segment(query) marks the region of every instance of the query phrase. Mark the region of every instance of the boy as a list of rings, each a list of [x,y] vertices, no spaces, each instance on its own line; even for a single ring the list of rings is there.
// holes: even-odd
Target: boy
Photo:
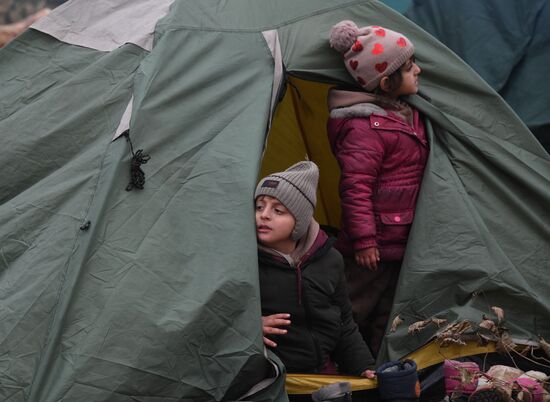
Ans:
[[[334,371],[333,363],[337,364],[339,372],[373,378],[375,373],[369,369],[376,363],[362,338],[352,317],[351,305],[346,291],[342,257],[332,246],[332,242],[313,218],[316,201],[316,191],[319,173],[316,164],[306,161],[297,163],[283,172],[271,174],[260,181],[255,191],[256,223],[259,257],[260,281],[264,342],[284,363],[288,372],[313,373],[330,373]]]

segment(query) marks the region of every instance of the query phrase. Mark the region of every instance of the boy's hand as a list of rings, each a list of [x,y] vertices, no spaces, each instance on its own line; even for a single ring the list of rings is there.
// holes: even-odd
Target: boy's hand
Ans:
[[[264,344],[269,347],[275,347],[278,345],[276,343],[266,337],[266,335],[275,334],[279,335],[283,335],[287,333],[286,329],[278,328],[282,326],[287,326],[291,324],[290,318],[290,314],[286,313],[279,313],[268,316],[262,316],[263,338]]]
[[[355,260],[357,264],[361,267],[365,267],[372,271],[376,271],[378,268],[378,262],[380,261],[380,257],[378,248],[374,247],[371,247],[355,252]]]
[[[375,371],[371,370],[366,370],[360,375],[363,377],[365,377],[369,379],[373,379],[377,376],[376,375]]]

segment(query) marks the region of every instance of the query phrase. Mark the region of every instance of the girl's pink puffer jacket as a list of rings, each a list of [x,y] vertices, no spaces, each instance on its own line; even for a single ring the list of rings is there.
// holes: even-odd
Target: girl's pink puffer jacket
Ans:
[[[418,112],[413,109],[412,126],[391,111],[386,111],[373,103],[360,103],[354,105],[333,109],[328,124],[328,134],[332,150],[338,161],[341,169],[340,190],[342,213],[341,229],[336,246],[344,255],[350,256],[356,251],[370,247],[378,247],[382,261],[398,261],[403,258],[429,149],[425,134],[424,125]]]

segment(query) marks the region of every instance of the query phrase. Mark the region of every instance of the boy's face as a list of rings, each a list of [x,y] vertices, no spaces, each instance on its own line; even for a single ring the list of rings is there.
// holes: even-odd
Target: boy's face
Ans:
[[[257,198],[255,203],[256,209],[255,215],[256,221],[256,230],[258,241],[263,245],[284,253],[289,253],[295,248],[295,242],[290,238],[295,225],[295,219],[286,207],[277,199],[273,197],[262,195]]]

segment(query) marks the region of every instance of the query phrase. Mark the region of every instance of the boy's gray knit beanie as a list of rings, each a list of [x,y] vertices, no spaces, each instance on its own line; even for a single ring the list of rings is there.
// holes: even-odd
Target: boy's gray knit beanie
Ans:
[[[319,175],[319,170],[315,163],[308,161],[302,161],[293,165],[283,172],[273,173],[267,176],[260,181],[256,188],[254,199],[262,195],[270,196],[278,199],[292,214],[296,221],[295,227],[291,237],[295,241],[299,240],[306,233],[312,218],[316,203],[316,194]]]

